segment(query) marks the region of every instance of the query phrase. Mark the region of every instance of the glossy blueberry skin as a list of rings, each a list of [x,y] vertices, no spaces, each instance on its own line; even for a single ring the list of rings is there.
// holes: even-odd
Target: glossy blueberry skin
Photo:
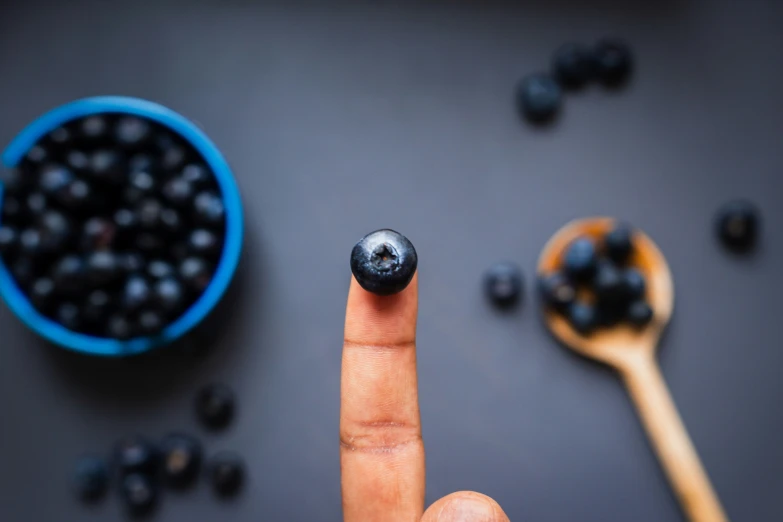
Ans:
[[[132,275],[126,280],[123,291],[122,304],[125,311],[134,311],[147,305],[151,302],[152,296],[152,292],[150,284],[144,277],[137,275]]]
[[[211,459],[209,465],[209,476],[213,489],[218,496],[227,497],[235,495],[240,491],[244,482],[245,472],[245,467],[241,458],[235,454],[227,453],[220,453]]]
[[[83,500],[88,501],[94,501],[104,496],[109,487],[109,468],[105,460],[99,457],[91,456],[85,456],[77,459],[74,469],[74,483],[77,495]]]
[[[633,229],[629,225],[621,223],[617,225],[604,236],[604,245],[606,256],[616,263],[621,265],[627,262],[633,251]]]
[[[584,45],[573,43],[567,43],[557,49],[554,55],[552,67],[553,75],[560,85],[569,89],[577,89],[581,88],[589,82],[593,77],[595,67],[592,49]]]
[[[636,327],[642,327],[648,324],[652,319],[654,315],[653,310],[647,302],[643,300],[637,300],[628,307],[626,314],[627,321]]]
[[[135,331],[131,322],[125,315],[119,314],[110,316],[106,324],[105,335],[110,338],[121,340],[126,340],[131,338],[135,335]]]
[[[39,189],[45,194],[51,196],[56,194],[64,189],[75,179],[72,172],[62,167],[56,166],[50,166],[41,173],[39,180]]]
[[[564,312],[575,301],[577,294],[577,290],[575,286],[563,272],[556,272],[554,273],[540,277],[538,285],[540,297],[546,305],[550,306],[559,311]]]
[[[56,288],[54,282],[48,278],[39,278],[32,283],[29,293],[30,300],[34,307],[40,311],[46,313],[51,307],[55,293]]]
[[[599,303],[614,304],[621,303],[626,296],[623,275],[620,269],[613,263],[603,258],[597,266],[595,275],[593,279],[593,288]]]
[[[642,273],[637,268],[628,268],[623,271],[623,282],[625,289],[626,296],[629,301],[633,301],[641,299],[645,296],[646,288],[646,281]]]
[[[503,307],[511,306],[520,300],[523,290],[523,278],[521,270],[516,264],[509,262],[499,262],[490,267],[484,276],[484,284],[485,292],[489,299],[497,305]]]
[[[232,421],[235,411],[235,396],[233,391],[225,385],[217,384],[213,384],[204,387],[198,392],[195,403],[197,416],[202,423],[206,426],[214,429],[226,427]]]
[[[199,440],[192,436],[180,433],[174,433],[166,436],[162,441],[160,445],[162,456],[162,468],[164,478],[169,485],[176,488],[183,488],[193,484],[194,480],[198,477],[203,459],[203,448]]]
[[[371,233],[362,238],[352,249],[350,261],[351,270],[355,278],[362,288],[377,295],[387,296],[398,293],[406,288],[412,279],[416,271],[418,262],[416,251],[411,242],[404,236],[395,231],[388,229],[383,229]]]
[[[517,91],[517,104],[522,115],[532,122],[542,123],[551,120],[559,112],[562,101],[562,95],[561,88],[553,78],[548,75],[540,74],[529,76],[522,80]]]
[[[62,258],[55,266],[52,272],[52,276],[58,291],[59,292],[67,293],[79,291],[85,280],[86,268],[86,264],[80,257],[73,255],[69,255]]]
[[[594,242],[590,238],[582,237],[574,240],[568,247],[563,258],[563,271],[570,277],[577,281],[584,281],[590,279],[594,274],[597,266],[598,256]]]
[[[761,220],[760,213],[756,206],[748,201],[737,200],[726,203],[719,208],[715,220],[716,231],[719,239],[726,248],[738,252],[746,252],[752,249],[755,245],[760,232]]]
[[[149,123],[144,119],[132,116],[123,116],[117,122],[114,129],[115,142],[121,146],[129,148],[139,147],[145,144],[152,136],[152,129]]]
[[[147,514],[155,507],[158,496],[158,487],[150,476],[137,473],[131,473],[122,478],[120,491],[120,495],[128,511],[135,516],[139,516]]]
[[[18,246],[19,236],[18,232],[14,228],[7,226],[0,226],[0,255],[8,255],[13,253]]]
[[[150,475],[154,475],[158,470],[160,454],[157,447],[146,439],[140,436],[133,436],[124,439],[118,442],[115,448],[114,458],[117,469],[121,475],[137,474]]]
[[[598,320],[597,311],[595,307],[589,304],[577,301],[572,304],[568,309],[567,319],[572,327],[578,332],[583,335],[588,335],[593,332],[598,325]]]
[[[633,67],[633,56],[627,44],[619,40],[611,39],[605,39],[598,42],[593,51],[595,59],[595,68],[597,78],[607,86],[619,86],[625,83],[631,75]]]

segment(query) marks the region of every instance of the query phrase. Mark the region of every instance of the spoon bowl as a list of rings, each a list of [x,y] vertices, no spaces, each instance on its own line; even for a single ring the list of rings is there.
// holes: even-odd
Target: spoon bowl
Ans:
[[[647,283],[646,297],[655,314],[647,326],[641,329],[624,324],[599,330],[589,335],[579,334],[562,315],[552,310],[545,310],[544,319],[548,328],[560,342],[580,354],[616,367],[626,363],[628,358],[640,355],[652,355],[660,337],[671,316],[674,302],[673,281],[667,262],[655,243],[645,234],[637,230],[633,235],[634,250],[629,264],[638,269],[644,276]],[[562,227],[546,244],[540,256],[537,269],[539,277],[547,275],[561,268],[563,254],[570,243],[580,237],[590,237],[597,242],[618,223],[615,219],[607,217],[595,217],[575,220]]]

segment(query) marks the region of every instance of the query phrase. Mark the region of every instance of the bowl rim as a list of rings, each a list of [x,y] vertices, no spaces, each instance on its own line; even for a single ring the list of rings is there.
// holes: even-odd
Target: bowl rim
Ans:
[[[243,211],[237,183],[227,162],[216,146],[198,126],[180,114],[160,104],[139,98],[122,96],[100,96],[75,100],[48,111],[27,125],[11,142],[4,151],[0,159],[7,168],[15,168],[31,147],[52,130],[74,119],[98,113],[130,114],[152,120],[170,129],[193,146],[211,168],[217,180],[226,211],[226,235],[220,260],[212,280],[202,295],[176,320],[155,336],[120,340],[92,336],[71,331],[39,313],[17,286],[5,263],[0,258],[0,295],[19,319],[28,327],[46,339],[60,346],[82,353],[112,357],[138,354],[172,342],[181,337],[202,321],[218,303],[230,284],[239,262],[243,238]],[[3,186],[0,182],[0,211],[3,203]]]

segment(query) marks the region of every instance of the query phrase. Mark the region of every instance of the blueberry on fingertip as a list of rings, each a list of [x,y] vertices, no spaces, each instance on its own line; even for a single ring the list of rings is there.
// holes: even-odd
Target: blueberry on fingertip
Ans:
[[[377,295],[386,296],[398,293],[406,288],[412,279],[416,271],[418,261],[416,251],[412,243],[404,236],[395,231],[388,229],[381,229],[365,236],[354,246],[351,253],[350,264],[353,275],[362,288]]]

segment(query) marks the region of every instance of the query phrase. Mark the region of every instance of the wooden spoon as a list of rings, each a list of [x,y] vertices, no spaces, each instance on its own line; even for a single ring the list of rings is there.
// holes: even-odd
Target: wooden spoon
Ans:
[[[555,337],[571,349],[585,356],[605,363],[618,371],[630,393],[654,448],[685,513],[692,522],[726,522],[727,518],[684,426],[661,374],[654,355],[660,337],[672,313],[674,298],[673,283],[666,260],[651,239],[637,230],[634,236],[634,253],[630,262],[643,273],[647,282],[647,299],[655,313],[652,321],[642,330],[625,325],[599,330],[587,337],[576,332],[562,316],[551,310],[545,311],[545,322]],[[571,222],[558,231],[545,246],[539,260],[538,275],[545,275],[559,269],[563,251],[577,237],[588,236],[598,239],[615,226],[615,220],[608,218],[590,218]]]

